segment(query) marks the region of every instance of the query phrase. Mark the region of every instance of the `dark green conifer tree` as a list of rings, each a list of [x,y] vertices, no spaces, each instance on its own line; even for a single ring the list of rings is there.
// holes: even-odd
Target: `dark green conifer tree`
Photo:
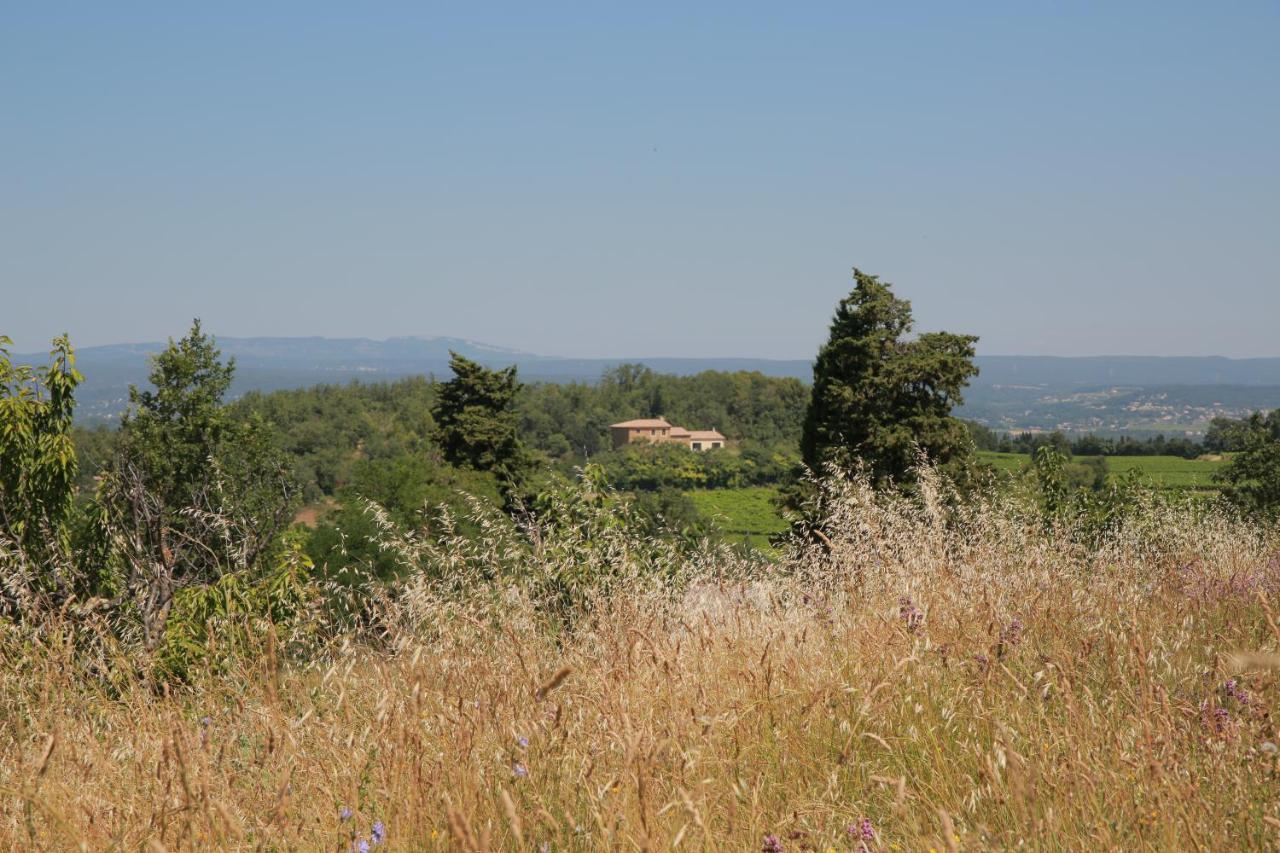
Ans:
[[[506,480],[516,478],[523,466],[524,452],[518,437],[518,416],[515,405],[519,388],[515,367],[491,370],[452,351],[450,364],[454,377],[440,386],[438,398],[432,412],[436,424],[437,438],[446,460],[457,466],[492,472]]]
[[[853,292],[839,303],[826,344],[821,348],[815,361],[812,394],[803,427],[801,447],[805,464],[819,472],[830,462],[846,467],[860,462],[876,484],[907,481],[918,461],[917,448],[932,461],[942,465],[966,456],[971,444],[965,425],[951,414],[952,407],[962,402],[961,391],[978,371],[973,363],[975,336],[938,332],[909,337],[913,324],[910,302],[893,296],[890,285],[855,268]]]

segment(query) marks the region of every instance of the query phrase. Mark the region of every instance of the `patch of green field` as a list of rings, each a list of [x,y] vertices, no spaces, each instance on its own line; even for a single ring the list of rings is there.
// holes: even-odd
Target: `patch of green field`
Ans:
[[[993,467],[998,471],[1016,474],[1023,469],[1029,460],[1028,454],[994,452],[990,451],[979,451],[977,455],[981,461]]]
[[[761,486],[732,489],[698,490],[686,492],[700,512],[712,520],[729,539],[747,542],[753,547],[768,553],[772,551],[768,541],[770,536],[785,530],[787,526],[773,502],[777,492],[775,488]]]
[[[1130,470],[1135,470],[1159,487],[1170,489],[1189,489],[1199,491],[1216,490],[1220,487],[1214,480],[1214,474],[1219,471],[1227,464],[1226,460],[1195,459],[1191,460],[1173,456],[1114,456],[1106,458],[1109,475],[1114,479],[1125,476]],[[1020,472],[1030,459],[1027,454],[985,452],[979,452],[979,458],[999,471],[1014,473]],[[1084,461],[1090,457],[1075,457],[1075,461]]]
[[[1131,470],[1135,470],[1165,488],[1207,490],[1220,488],[1214,479],[1214,474],[1224,468],[1227,462],[1223,460],[1190,460],[1177,457],[1154,456],[1150,457],[1112,457],[1107,460],[1111,476],[1122,476]]]

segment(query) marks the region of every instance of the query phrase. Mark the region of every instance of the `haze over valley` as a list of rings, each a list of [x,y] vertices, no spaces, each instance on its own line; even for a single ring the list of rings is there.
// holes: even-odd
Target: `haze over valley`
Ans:
[[[980,355],[974,359],[980,371],[965,393],[965,405],[957,413],[995,429],[1142,436],[1156,434],[1200,436],[1214,417],[1238,418],[1256,410],[1280,407],[1280,358],[1234,359],[1215,357],[1102,356],[1071,357]],[[705,371],[757,371],[767,376],[812,380],[812,362],[805,360],[648,356],[587,359],[546,356],[458,338],[408,337],[377,340],[360,338],[218,337],[219,348],[238,363],[232,395],[354,381],[381,382],[415,375],[447,377],[451,350],[493,368],[515,365],[523,382],[596,382],[604,372],[623,363],[642,363],[657,372],[685,376]],[[149,357],[165,348],[162,341],[81,348],[77,364],[86,376],[79,415],[84,423],[111,422],[125,408],[128,386],[145,382]],[[17,360],[40,364],[46,353],[16,355]]]

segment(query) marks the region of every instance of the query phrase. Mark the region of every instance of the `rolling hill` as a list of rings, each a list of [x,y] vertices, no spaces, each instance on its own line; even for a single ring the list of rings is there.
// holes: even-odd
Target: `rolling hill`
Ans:
[[[1148,432],[1199,433],[1213,416],[1236,416],[1255,409],[1280,407],[1280,358],[1232,359],[1217,357],[1090,357],[978,356],[980,373],[967,393],[963,415],[1003,430],[1046,429],[1137,434]],[[516,365],[524,382],[594,381],[617,364],[640,362],[659,372],[688,375],[706,370],[751,371],[810,380],[811,364],[808,360],[654,357],[583,359],[546,356],[469,340],[446,337],[401,337],[381,341],[362,338],[221,337],[217,340],[224,354],[238,362],[234,394],[353,381],[383,381],[410,375],[447,376],[450,350],[489,366]],[[148,357],[164,348],[162,341],[89,347],[78,350],[79,367],[87,378],[80,394],[80,414],[86,420],[112,420],[124,408],[129,384],[146,382]],[[19,362],[44,363],[44,353],[15,355]]]

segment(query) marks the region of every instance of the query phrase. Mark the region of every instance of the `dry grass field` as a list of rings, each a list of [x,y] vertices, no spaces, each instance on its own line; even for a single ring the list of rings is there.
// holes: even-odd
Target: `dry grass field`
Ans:
[[[834,487],[830,544],[796,546],[777,564],[750,563],[726,550],[678,558],[597,521],[532,532],[494,528],[477,543],[420,539],[391,541],[410,569],[363,627],[296,651],[258,625],[256,652],[180,687],[106,675],[123,668],[108,645],[94,651],[86,629],[7,630],[0,700],[0,838],[8,849],[625,850],[737,850],[1222,849],[1275,847],[1280,836],[1275,657],[1280,640],[1272,610],[1280,584],[1280,550],[1275,536],[1191,505],[1154,504],[1104,543],[1083,546],[1070,530],[1050,531],[999,498],[961,510],[877,497],[855,483]],[[573,611],[548,606],[548,589],[572,591]]]

